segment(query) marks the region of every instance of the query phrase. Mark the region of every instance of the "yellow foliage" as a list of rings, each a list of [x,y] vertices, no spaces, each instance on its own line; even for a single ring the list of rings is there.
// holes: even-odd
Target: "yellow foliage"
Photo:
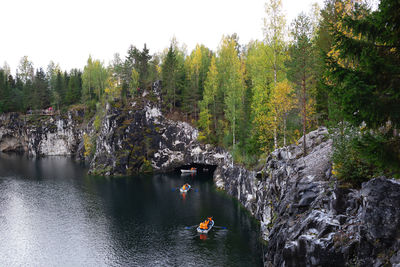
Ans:
[[[354,9],[356,1],[361,4],[362,0],[347,0],[343,2],[337,1],[335,4],[335,10],[337,14],[341,17],[348,16],[352,16],[353,19],[360,19],[363,15],[362,13],[357,17],[354,16],[352,12]],[[346,59],[346,60],[339,58],[340,51],[338,49],[338,44],[336,44],[332,46],[332,49],[328,52],[328,56],[333,58],[341,67],[345,67],[354,69],[357,63],[351,60]],[[352,30],[345,26],[340,19],[333,22],[334,30],[343,34],[347,37],[357,40],[362,40],[362,35],[360,34],[356,35]]]
[[[84,156],[85,157],[89,156],[92,152],[92,149],[93,145],[92,145],[90,136],[85,133],[84,133],[83,137],[84,141],[84,145],[85,149]]]

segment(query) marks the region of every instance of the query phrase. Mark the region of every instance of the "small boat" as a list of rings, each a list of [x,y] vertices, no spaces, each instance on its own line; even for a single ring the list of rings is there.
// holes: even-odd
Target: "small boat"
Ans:
[[[186,193],[191,189],[191,185],[187,184],[183,185],[180,189],[181,194],[182,193]]]
[[[181,169],[181,173],[196,173],[197,171],[197,169],[196,168],[192,168],[189,170],[185,169]]]
[[[212,218],[208,218],[205,222],[200,223],[200,224],[197,228],[197,232],[202,234],[206,234],[211,230],[214,225],[214,220],[213,222]],[[202,226],[207,223],[208,220],[207,228],[203,228]]]

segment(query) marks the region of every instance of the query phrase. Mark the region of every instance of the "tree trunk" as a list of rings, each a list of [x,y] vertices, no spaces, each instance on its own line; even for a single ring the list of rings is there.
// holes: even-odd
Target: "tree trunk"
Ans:
[[[213,115],[214,125],[214,129],[216,133],[217,127],[217,122],[216,107],[216,100],[214,97],[213,109],[214,109]]]
[[[275,124],[274,127],[274,149],[277,149],[278,148],[277,139],[277,117],[275,114],[274,119]]]
[[[234,110],[233,114],[234,113],[233,117],[234,115],[233,122],[233,150],[235,146],[235,120],[236,118],[235,111],[236,113],[235,109],[235,105],[233,109]]]
[[[283,146],[286,147],[286,120],[287,114],[284,114],[284,119],[283,124],[284,122],[283,138]]]
[[[302,87],[303,95],[302,99],[303,105],[303,113],[302,111],[303,119],[303,152],[305,157],[307,152],[306,149],[306,88],[305,77],[303,77],[302,82]]]

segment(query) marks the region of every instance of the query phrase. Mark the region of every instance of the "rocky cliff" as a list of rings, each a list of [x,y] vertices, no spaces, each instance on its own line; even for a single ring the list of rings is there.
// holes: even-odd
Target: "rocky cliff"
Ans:
[[[306,135],[308,155],[302,155],[302,138],[297,144],[276,150],[264,161],[262,170],[255,172],[234,164],[231,155],[223,149],[197,142],[198,131],[187,123],[168,120],[161,114],[160,83],[155,83],[153,92],[144,92],[143,97],[136,99],[125,106],[107,105],[105,113],[96,129],[93,119],[88,125],[82,125],[83,114],[79,112],[70,112],[64,116],[46,117],[33,117],[10,114],[0,116],[0,151],[25,151],[32,155],[64,155],[75,154],[90,160],[90,173],[106,175],[126,175],[142,171],[153,171],[160,172],[169,171],[184,165],[199,164],[215,167],[214,180],[216,186],[235,198],[260,221],[262,236],[267,242],[265,253],[266,266],[371,266],[400,265],[400,185],[398,181],[380,177],[363,184],[360,190],[343,188],[331,174],[330,156],[332,144],[326,128],[321,128]],[[88,136],[86,142],[84,136]]]
[[[308,153],[303,155],[301,138],[298,143],[275,151],[267,158],[263,169],[258,172],[248,170],[232,163],[232,156],[224,150],[197,141],[198,131],[187,123],[171,121],[163,117],[159,107],[149,100],[131,103],[130,112],[124,112],[119,109],[110,108],[103,122],[103,128],[97,140],[97,150],[91,165],[92,170],[106,170],[106,174],[125,174],[133,170],[140,170],[146,164],[156,171],[167,171],[183,165],[200,164],[215,166],[214,179],[216,186],[236,198],[260,221],[263,237],[268,243],[265,256],[266,265],[275,266],[344,266],[348,265],[365,266],[378,266],[400,264],[400,183],[394,180],[383,178],[378,178],[364,184],[360,190],[342,188],[332,175],[330,157],[332,142],[329,138],[327,128],[321,128],[306,135]]]
[[[79,111],[68,111],[65,115],[45,116],[23,115],[16,113],[0,114],[0,151],[5,152],[24,152],[34,156],[59,155],[71,155],[75,153],[82,138],[82,131],[79,124],[83,121],[83,112]]]

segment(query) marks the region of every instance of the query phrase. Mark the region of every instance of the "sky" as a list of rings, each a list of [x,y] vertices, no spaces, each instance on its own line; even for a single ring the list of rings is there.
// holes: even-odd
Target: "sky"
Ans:
[[[160,52],[169,46],[171,40],[174,35],[180,44],[185,44],[189,53],[199,43],[205,45],[211,49],[216,50],[223,35],[238,33],[240,44],[246,44],[251,40],[262,39],[263,35],[262,31],[266,0],[128,0],[2,0],[0,11],[0,68],[7,62],[14,74],[21,58],[26,55],[36,68],[42,67],[46,69],[51,60],[59,64],[62,70],[69,70],[73,68],[83,69],[89,54],[94,58],[101,60],[107,65],[115,53],[119,53],[123,59],[131,43],[142,50],[144,42],[150,50],[150,54]],[[288,22],[292,21],[301,11],[308,12],[311,8],[312,3],[317,2],[322,8],[324,0],[283,0],[283,7],[286,12]]]

